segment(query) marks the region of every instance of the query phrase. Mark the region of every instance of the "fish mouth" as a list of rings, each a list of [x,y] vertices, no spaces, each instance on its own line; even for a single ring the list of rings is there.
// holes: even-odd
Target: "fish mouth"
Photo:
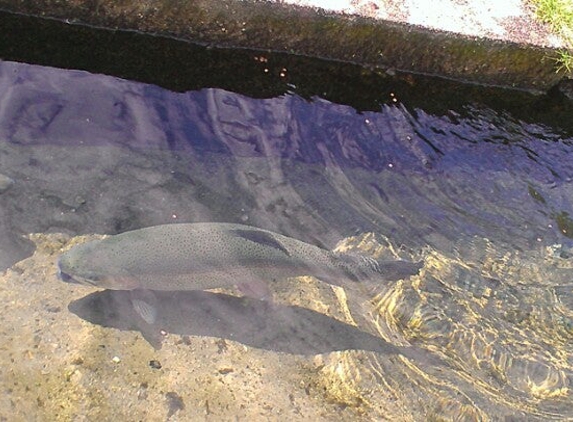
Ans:
[[[67,283],[75,283],[76,281],[71,276],[64,272],[62,272],[59,268],[58,270],[58,275],[61,280]]]
[[[84,284],[72,276],[64,272],[59,268],[58,269],[58,275],[60,279],[64,282],[74,284]]]
[[[96,286],[95,283],[88,279],[81,277],[75,277],[68,274],[60,270],[59,268],[58,272],[59,278],[64,282],[71,284],[75,284],[92,286]]]
[[[57,272],[60,279],[64,282],[72,284],[89,285],[94,285],[90,281],[82,277],[78,278],[71,275],[62,270],[61,262],[58,262],[58,270]]]

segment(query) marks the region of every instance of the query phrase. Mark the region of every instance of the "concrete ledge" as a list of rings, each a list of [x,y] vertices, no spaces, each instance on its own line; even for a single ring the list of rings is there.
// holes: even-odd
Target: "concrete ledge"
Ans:
[[[58,19],[71,23],[126,30],[133,30],[173,37],[212,46],[267,50],[358,63],[363,65],[443,76],[461,81],[539,91],[546,91],[562,78],[555,73],[553,61],[547,58],[554,50],[536,46],[462,35],[371,18],[324,12],[319,9],[276,3],[229,0],[223,1],[200,0],[191,2],[179,0],[149,1],[126,0],[122,1],[53,0],[20,1],[0,0],[0,8],[13,12]]]

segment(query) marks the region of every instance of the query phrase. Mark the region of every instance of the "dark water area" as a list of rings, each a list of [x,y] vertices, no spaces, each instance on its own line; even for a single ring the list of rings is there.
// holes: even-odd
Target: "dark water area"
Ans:
[[[43,284],[65,291],[71,287],[57,280],[54,262],[65,242],[77,235],[113,234],[159,224],[185,222],[229,222],[253,225],[327,248],[348,248],[370,254],[425,262],[420,275],[384,285],[362,301],[358,315],[352,305],[360,300],[348,298],[348,309],[325,283],[285,281],[275,308],[220,293],[163,293],[156,298],[164,330],[185,340],[163,346],[157,353],[169,353],[207,335],[271,353],[321,356],[312,376],[300,396],[318,395],[325,404],[323,418],[343,407],[346,417],[367,418],[391,417],[391,408],[380,404],[383,400],[400,403],[394,416],[404,419],[543,420],[573,417],[571,403],[573,321],[572,246],[573,143],[571,121],[562,118],[572,105],[556,94],[542,96],[483,87],[460,87],[450,82],[363,72],[368,94],[361,105],[342,97],[357,98],[350,85],[334,89],[333,81],[298,82],[294,69],[282,63],[272,68],[263,52],[248,56],[258,73],[272,72],[280,90],[257,95],[210,86],[174,90],[106,75],[5,61],[0,63],[0,188],[0,249],[3,268],[9,268],[3,289],[13,302],[52,299]],[[153,345],[158,335],[134,321],[127,292],[93,292],[77,287],[75,297],[63,297],[56,314],[99,330],[137,331]],[[33,242],[21,237],[32,233],[46,234],[54,246],[43,273],[16,263],[33,254]],[[189,405],[177,409],[182,418],[191,416],[193,397],[183,396]],[[27,286],[18,299],[11,277],[27,277],[19,286]],[[178,395],[192,381],[181,375]],[[14,339],[3,350],[12,357]],[[0,414],[7,414],[6,404],[0,401]],[[67,343],[68,355],[79,346]],[[37,247],[35,257],[48,249]]]
[[[96,232],[115,233],[144,226],[177,221],[223,221],[248,223],[331,247],[343,236],[372,231],[391,237],[395,243],[413,247],[432,246],[444,249],[478,236],[510,245],[520,250],[533,250],[558,243],[568,245],[571,235],[569,188],[573,172],[568,159],[571,138],[543,124],[525,123],[508,114],[469,101],[463,108],[436,115],[401,102],[399,91],[391,95],[396,101],[381,105],[378,112],[362,111],[316,97],[309,100],[292,93],[268,99],[255,99],[213,88],[177,94],[160,88],[85,73],[4,63],[2,67],[3,103],[0,132],[6,146],[2,165],[6,175],[23,186],[8,191],[8,215],[19,215],[12,224],[19,233],[61,230],[77,233]],[[42,207],[33,207],[31,200],[41,200]],[[24,170],[28,184],[16,175]]]

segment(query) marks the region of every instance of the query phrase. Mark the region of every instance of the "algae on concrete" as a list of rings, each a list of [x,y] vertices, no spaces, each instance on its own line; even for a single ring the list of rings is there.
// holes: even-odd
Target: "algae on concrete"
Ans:
[[[384,21],[362,16],[338,14],[318,9],[274,2],[256,2],[229,0],[223,2],[203,0],[194,2],[169,1],[145,3],[133,0],[124,2],[108,1],[95,2],[76,0],[59,1],[43,0],[31,3],[8,0],[0,0],[0,9],[25,14],[58,19],[72,25],[91,25],[117,30],[133,30],[182,39],[215,47],[249,48],[261,51],[271,51],[345,61],[382,68],[433,74],[464,81],[544,91],[555,85],[560,78],[543,58],[553,51],[542,47],[437,31],[397,22]],[[14,30],[24,34],[29,30],[19,25]]]

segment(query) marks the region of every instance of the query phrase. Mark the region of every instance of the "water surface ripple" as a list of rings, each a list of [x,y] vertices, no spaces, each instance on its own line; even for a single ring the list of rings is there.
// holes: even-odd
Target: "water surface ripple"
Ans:
[[[573,220],[573,140],[558,129],[517,119],[512,114],[470,101],[439,115],[400,101],[400,91],[377,111],[363,112],[316,97],[309,100],[292,93],[269,99],[255,99],[215,88],[179,93],[111,77],[0,61],[0,173],[15,182],[0,194],[0,251],[7,269],[1,294],[13,307],[4,325],[30,320],[29,310],[48,301],[61,309],[53,323],[66,352],[50,354],[33,342],[44,344],[47,331],[38,328],[30,339],[0,332],[7,360],[28,346],[40,362],[52,360],[55,369],[69,365],[70,355],[88,356],[82,338],[65,340],[69,327],[81,321],[84,334],[101,345],[111,341],[101,330],[139,330],[153,343],[142,327],[127,322],[129,302],[124,293],[102,292],[97,297],[58,282],[53,263],[72,235],[101,233],[110,234],[167,222],[223,221],[251,224],[329,248],[347,249],[377,256],[425,261],[420,275],[352,294],[308,278],[284,281],[275,288],[276,312],[220,293],[158,297],[158,306],[170,335],[156,357],[171,352],[173,370],[178,370],[177,392],[188,405],[177,409],[182,419],[194,417],[195,397],[184,392],[198,383],[180,367],[197,352],[174,339],[214,337],[247,345],[247,354],[269,372],[281,373],[269,354],[300,355],[293,370],[292,391],[301,409],[313,409],[308,397],[321,399],[325,419],[340,412],[352,418],[422,420],[543,420],[573,418],[571,383],[573,379]],[[241,398],[227,410],[245,418],[261,393],[259,384],[236,373],[230,390],[252,389],[255,402],[241,408]],[[25,408],[37,407],[16,368],[4,374],[11,392]],[[210,325],[209,317],[194,325],[184,323],[208,315],[216,307],[226,310],[217,317],[256,322],[256,330],[241,330],[247,325]],[[33,257],[17,263],[29,253],[19,236],[31,233],[49,234]],[[41,382],[34,387],[39,401],[56,400]],[[206,410],[222,417],[224,411],[211,398]],[[224,355],[221,348],[203,364],[208,368]],[[131,388],[115,378],[108,380],[111,389]],[[79,392],[92,388],[70,376]],[[126,348],[146,341],[139,337],[121,344]],[[22,414],[50,416],[46,408]],[[0,415],[8,415],[8,403],[0,401]],[[313,416],[301,410],[294,419]],[[92,417],[90,408],[74,410]],[[97,364],[82,370],[86,378]],[[264,385],[269,395],[276,386]],[[216,369],[205,369],[205,379]],[[316,329],[305,331],[305,322]]]

